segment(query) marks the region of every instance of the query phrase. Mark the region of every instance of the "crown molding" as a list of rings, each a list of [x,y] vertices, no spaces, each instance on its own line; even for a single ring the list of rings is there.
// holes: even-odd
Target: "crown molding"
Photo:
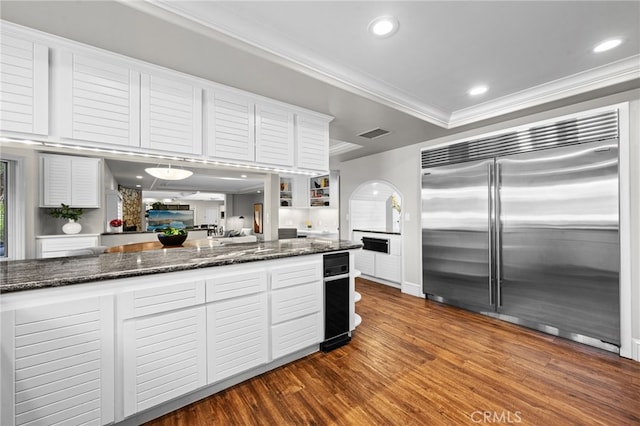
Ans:
[[[257,25],[253,26],[248,21],[221,7],[216,9],[215,17],[195,16],[187,10],[180,7],[180,3],[163,0],[146,0],[142,2],[122,2],[143,11],[154,14],[167,21],[199,31],[187,22],[194,22],[209,30],[209,35],[225,41],[231,41],[234,46],[326,83],[379,103],[435,125],[450,129],[506,114],[635,79],[640,78],[640,54],[622,60],[546,83],[471,107],[449,113],[433,107],[392,86],[379,81],[368,75],[354,71],[342,65],[305,53],[294,41],[263,31]]]
[[[355,71],[337,63],[311,55],[300,49],[296,43],[268,32],[262,31],[256,26],[221,7],[216,10],[215,17],[204,17],[196,16],[180,7],[180,3],[170,2],[166,0],[146,0],[142,2],[124,3],[146,13],[152,13],[156,16],[175,24],[185,26],[185,20],[194,22],[213,31],[219,40],[234,40],[234,46],[331,85],[361,96],[446,129],[450,114],[424,103],[394,87],[379,81],[368,75]],[[191,24],[188,28],[195,31]]]
[[[625,59],[559,79],[546,83],[472,107],[452,112],[448,122],[448,128],[453,128],[505,114],[595,90],[620,83],[640,78],[640,55],[635,55]]]

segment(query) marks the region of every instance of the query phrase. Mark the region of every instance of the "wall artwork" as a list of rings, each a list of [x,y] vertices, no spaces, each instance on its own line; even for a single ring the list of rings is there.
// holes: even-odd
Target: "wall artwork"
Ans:
[[[254,234],[263,234],[263,203],[257,203],[253,204],[254,214],[253,228]]]

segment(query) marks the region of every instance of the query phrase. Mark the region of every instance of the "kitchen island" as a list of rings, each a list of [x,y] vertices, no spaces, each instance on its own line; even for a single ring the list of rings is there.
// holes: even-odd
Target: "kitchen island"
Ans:
[[[257,375],[317,351],[324,338],[323,254],[358,249],[361,244],[345,241],[296,239],[267,242],[163,249],[124,253],[108,253],[92,256],[7,262],[1,264],[0,305],[2,340],[2,405],[0,424],[7,425],[35,422],[75,424],[94,423],[139,424]],[[350,256],[350,293],[353,298],[353,256]],[[350,325],[353,330],[354,313],[352,308]]]

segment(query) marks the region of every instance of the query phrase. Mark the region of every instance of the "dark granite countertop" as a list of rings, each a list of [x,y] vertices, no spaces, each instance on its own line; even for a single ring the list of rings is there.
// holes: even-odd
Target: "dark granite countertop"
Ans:
[[[175,248],[129,253],[106,253],[102,254],[60,258],[24,260],[0,262],[0,293],[4,293],[92,282],[153,274],[188,270],[233,264],[259,261],[361,248],[361,243],[346,241],[336,241],[307,238],[264,242],[218,245],[207,247]]]

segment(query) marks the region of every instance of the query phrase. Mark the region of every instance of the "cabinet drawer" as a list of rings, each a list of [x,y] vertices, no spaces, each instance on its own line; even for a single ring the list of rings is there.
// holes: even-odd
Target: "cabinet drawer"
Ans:
[[[310,283],[289,288],[281,289],[273,291],[271,299],[272,324],[275,324],[315,313],[320,311],[322,298],[321,287],[318,283]]]
[[[206,280],[206,298],[207,302],[227,299],[266,291],[267,285],[267,276],[266,271],[255,271],[251,272],[236,274],[232,274],[211,278]]]
[[[204,303],[205,297],[205,289],[204,282],[200,281],[189,281],[182,283],[173,283],[169,285],[133,291],[125,293],[120,297],[120,303],[122,307],[121,314],[124,319],[143,316],[192,306]]]
[[[322,279],[322,264],[320,260],[316,261],[299,263],[292,265],[273,268],[271,271],[271,288],[275,289],[293,286],[306,283],[317,281]]]
[[[76,238],[69,238],[51,239],[41,240],[41,245],[43,253],[53,251],[66,251],[93,247],[97,246],[97,237],[78,237]]]
[[[323,329],[320,312],[302,318],[272,326],[272,358],[276,359],[294,352],[321,342]]]

